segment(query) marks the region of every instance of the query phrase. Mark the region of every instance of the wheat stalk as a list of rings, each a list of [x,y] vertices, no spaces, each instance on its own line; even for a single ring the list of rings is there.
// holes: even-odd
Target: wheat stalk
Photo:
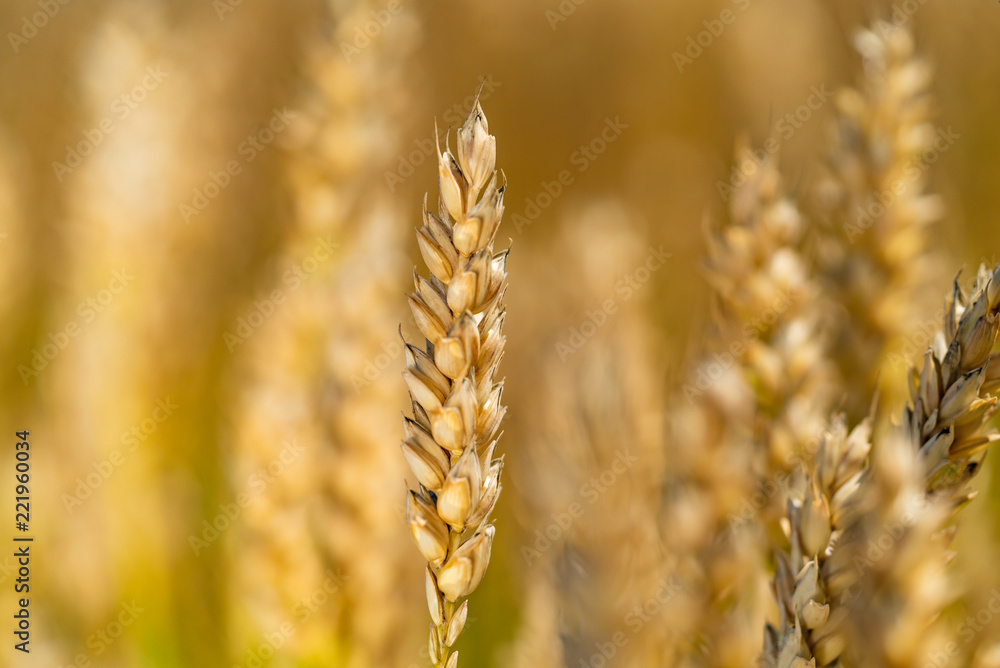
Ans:
[[[732,193],[729,224],[710,236],[707,274],[718,304],[719,354],[707,356],[684,389],[691,403],[676,408],[666,524],[668,541],[678,559],[680,580],[690,583],[671,622],[689,642],[696,641],[705,651],[680,650],[699,663],[722,666],[748,666],[759,650],[759,629],[763,623],[766,594],[765,556],[770,549],[761,528],[777,517],[783,492],[782,475],[805,450],[827,415],[832,384],[818,319],[820,286],[800,251],[806,224],[794,202],[784,194],[776,157],[771,155]],[[697,379],[715,378],[703,391]],[[745,147],[738,147],[737,158],[745,156]]]
[[[574,207],[559,216],[552,242],[580,262],[559,269],[565,277],[546,297],[562,305],[566,313],[582,315],[601,303],[607,319],[575,353],[553,355],[553,340],[565,339],[565,322],[536,321],[524,338],[536,342],[534,372],[537,399],[524,408],[524,419],[535,426],[521,444],[525,454],[519,457],[519,480],[534,492],[521,499],[539,529],[520,548],[522,562],[532,574],[543,572],[552,580],[548,587],[531,577],[522,628],[512,648],[514,659],[503,666],[576,665],[590,661],[596,645],[625,631],[629,643],[616,651],[615,662],[631,666],[654,649],[653,623],[637,630],[624,623],[633,609],[659,594],[662,599],[673,595],[672,582],[660,579],[664,565],[657,517],[659,485],[665,465],[662,432],[663,404],[655,353],[656,333],[648,317],[652,288],[640,289],[627,303],[619,299],[611,310],[606,308],[608,296],[624,268],[641,265],[649,247],[633,212],[616,199],[604,199]],[[549,248],[539,248],[526,264],[545,268]]]
[[[944,567],[950,557],[944,552],[957,528],[949,525],[949,518],[973,498],[966,485],[979,470],[987,448],[1000,437],[986,425],[997,409],[995,392],[1000,386],[1000,359],[992,354],[1000,328],[1000,266],[991,272],[981,265],[968,298],[956,282],[944,315],[944,333],[925,354],[922,370],[911,369],[911,401],[902,414],[902,423],[889,440],[916,460],[894,468],[913,467],[926,502],[922,500],[917,519],[883,556],[863,562],[858,550],[883,532],[885,523],[899,517],[908,491],[904,484],[897,484],[898,473],[877,463],[872,477],[880,496],[859,511],[860,538],[844,543],[844,556],[831,562],[832,569],[845,565],[848,555],[857,571],[864,570],[860,585],[869,600],[851,600],[848,635],[863,665],[923,666],[938,638],[926,632],[945,606],[957,594],[945,579]],[[889,512],[869,512],[869,507],[889,508]],[[880,451],[877,456],[901,459]]]
[[[402,665],[424,633],[406,609],[423,593],[414,585],[417,570],[406,534],[397,530],[400,510],[396,495],[373,494],[373,490],[393,489],[407,469],[389,445],[396,434],[398,378],[387,371],[376,377],[365,373],[381,355],[402,356],[402,345],[393,340],[403,309],[397,288],[408,272],[402,213],[389,199],[377,166],[388,164],[400,147],[392,127],[397,124],[403,62],[413,47],[403,20],[387,28],[393,35],[370,45],[366,55],[382,72],[377,81],[346,59],[338,46],[386,0],[330,3],[330,31],[320,31],[306,45],[304,86],[294,103],[295,124],[286,131],[282,148],[293,221],[275,266],[288,267],[316,260],[315,271],[294,288],[278,283],[285,299],[239,351],[246,374],[234,409],[234,466],[248,474],[273,462],[292,437],[302,449],[292,474],[279,476],[268,484],[269,502],[246,507],[234,530],[234,547],[242,557],[229,569],[235,582],[233,609],[251,620],[240,642],[252,647],[274,629],[274,619],[295,619],[297,606],[319,591],[337,593],[295,627],[298,641],[275,648],[275,662],[300,663],[316,650],[316,639],[323,638],[346,666]],[[383,602],[391,598],[400,604],[388,608]]]
[[[755,398],[757,416],[754,427],[755,442],[767,452],[767,475],[786,470],[799,458],[813,453],[807,452],[826,423],[833,394],[838,390],[834,367],[829,362],[823,287],[802,250],[809,225],[794,201],[783,193],[777,152],[767,156],[745,187],[735,189],[730,206],[730,223],[708,238],[707,274],[719,306],[719,325],[727,342],[740,344],[739,360]],[[748,144],[739,142],[736,152],[737,160],[749,154]]]
[[[494,256],[492,244],[502,216],[505,185],[498,186],[495,171],[495,139],[488,131],[487,120],[477,99],[457,137],[457,157],[438,145],[440,203],[438,216],[423,207],[423,227],[417,231],[418,244],[431,275],[427,278],[415,274],[416,291],[408,299],[415,322],[426,339],[425,350],[407,344],[404,377],[410,393],[414,417],[404,419],[403,453],[420,487],[407,493],[407,521],[420,552],[427,559],[426,592],[432,621],[429,640],[430,657],[436,667],[455,668],[459,654],[449,652],[467,621],[468,601],[457,602],[475,591],[488,565],[495,528],[488,520],[499,495],[502,458],[494,458],[498,429],[505,411],[501,405],[502,383],[494,383],[505,340],[503,334],[506,251]]]
[[[911,370],[911,403],[903,410],[902,419],[869,463],[870,433],[865,423],[848,437],[841,421],[822,443],[815,465],[807,472],[804,494],[788,506],[789,552],[779,553],[775,587],[782,610],[781,629],[768,629],[766,655],[778,665],[808,665],[813,656],[819,666],[828,665],[850,649],[858,664],[916,666],[926,662],[928,647],[936,638],[923,636],[948,600],[943,583],[944,550],[954,531],[947,526],[948,518],[973,498],[965,486],[978,471],[986,449],[1000,436],[984,427],[997,410],[995,392],[1000,386],[1000,357],[992,353],[1000,327],[1000,265],[992,274],[981,266],[969,298],[956,283],[944,316],[945,329],[925,355],[922,371]],[[893,535],[888,547],[881,547],[888,526]],[[877,560],[871,557],[872,542],[882,550]]]
[[[930,66],[915,54],[913,39],[908,29],[878,22],[856,34],[855,46],[863,58],[864,73],[856,88],[841,89],[836,98],[838,115],[833,149],[829,158],[830,174],[820,187],[821,212],[833,228],[822,240],[820,256],[834,298],[846,311],[837,332],[835,359],[849,385],[848,412],[855,417],[863,414],[881,364],[897,355],[904,338],[913,337],[919,318],[932,309],[926,298],[939,272],[940,261],[931,244],[928,226],[940,217],[943,208],[938,196],[926,192],[927,165],[922,162],[924,151],[932,150],[936,135],[930,119]]]

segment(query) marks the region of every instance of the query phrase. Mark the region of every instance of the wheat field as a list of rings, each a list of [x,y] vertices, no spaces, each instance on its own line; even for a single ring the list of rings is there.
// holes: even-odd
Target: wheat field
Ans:
[[[455,668],[893,668],[1000,668],[1000,486],[994,449],[1000,392],[1000,125],[1000,64],[986,49],[1000,29],[1000,6],[903,0],[812,0],[411,2],[407,0],[9,0],[0,7],[0,208],[0,424],[4,425],[0,485],[9,531],[0,534],[0,667]]]

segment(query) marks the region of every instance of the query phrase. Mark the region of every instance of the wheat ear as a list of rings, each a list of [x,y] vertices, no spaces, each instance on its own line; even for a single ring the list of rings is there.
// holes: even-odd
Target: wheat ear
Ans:
[[[779,624],[777,628],[767,625],[765,632],[764,664],[770,668],[785,667],[826,666],[843,654],[846,643],[843,631],[843,620],[846,610],[838,609],[828,581],[829,569],[825,568],[833,536],[845,527],[848,514],[856,505],[856,493],[867,467],[868,456],[871,449],[871,429],[867,420],[848,433],[845,418],[841,415],[834,417],[831,427],[821,436],[816,456],[803,473],[805,481],[788,501],[785,527],[789,534],[787,548],[776,553],[774,587],[779,609]]]
[[[911,402],[903,412],[902,423],[876,457],[903,464],[892,467],[876,465],[872,476],[875,498],[866,500],[857,514],[859,526],[850,540],[843,543],[844,555],[831,561],[831,569],[845,569],[849,559],[852,577],[856,577],[868,600],[851,599],[847,625],[849,641],[864,665],[918,667],[926,664],[931,651],[950,638],[950,631],[931,627],[942,611],[958,594],[947,579],[945,567],[951,557],[946,551],[956,529],[950,518],[974,497],[966,485],[979,470],[987,448],[1000,437],[986,426],[997,410],[996,390],[1000,387],[1000,358],[992,353],[1000,328],[1000,267],[991,272],[981,265],[968,298],[956,282],[944,313],[944,333],[925,354],[922,370],[911,369]],[[885,525],[895,521],[907,530],[874,560],[867,547],[886,533]],[[906,478],[897,472],[908,467],[915,469],[920,494],[919,503],[908,502]],[[892,446],[907,454],[893,456]]]
[[[859,30],[853,43],[863,59],[864,73],[856,87],[839,91],[836,97],[837,122],[833,149],[829,157],[830,177],[823,182],[820,198],[834,228],[819,248],[832,293],[848,313],[838,330],[836,358],[844,378],[851,384],[847,411],[856,417],[863,415],[881,364],[898,356],[900,342],[914,337],[919,319],[932,310],[927,298],[943,264],[932,247],[928,226],[940,217],[943,209],[939,196],[926,192],[927,167],[922,154],[934,150],[935,130],[930,121],[931,103],[929,88],[932,77],[929,65],[915,54],[913,37],[907,29],[877,21],[870,29]],[[915,342],[919,347],[927,343],[926,339]]]
[[[426,340],[424,350],[407,344],[405,379],[410,395],[414,417],[404,419],[403,455],[420,485],[407,493],[407,521],[418,548],[427,561],[426,590],[431,619],[429,650],[434,667],[455,668],[459,654],[449,652],[464,626],[468,612],[468,601],[457,602],[475,590],[487,569],[494,532],[489,518],[499,494],[502,459],[494,457],[499,426],[505,411],[501,405],[502,383],[495,383],[495,374],[504,349],[503,325],[506,251],[494,256],[492,244],[502,216],[505,185],[497,186],[495,137],[489,134],[486,116],[477,100],[457,135],[457,155],[438,149],[440,199],[438,216],[423,206],[423,227],[416,232],[419,247],[430,274],[427,278],[415,274],[415,292],[408,297],[414,320]]]
[[[981,266],[969,298],[956,282],[944,316],[945,329],[925,356],[922,371],[911,370],[911,403],[904,409],[901,422],[869,463],[870,432],[864,424],[847,437],[841,421],[821,444],[815,465],[808,472],[804,495],[789,503],[787,520],[790,533],[789,553],[779,553],[775,586],[782,609],[781,629],[768,629],[766,655],[781,665],[796,665],[793,658],[828,666],[850,648],[862,663],[897,666],[919,665],[927,658],[922,634],[931,625],[948,600],[932,582],[940,582],[952,531],[947,526],[948,518],[973,498],[965,486],[978,471],[986,449],[1000,436],[984,427],[997,410],[995,392],[1000,386],[1000,357],[992,353],[1000,328],[1000,265],[992,274]],[[902,527],[875,561],[868,552],[873,541],[877,545],[888,527]]]
[[[765,159],[745,187],[735,189],[730,204],[730,223],[708,238],[707,275],[719,307],[719,325],[728,341],[739,343],[741,366],[754,393],[756,408],[755,440],[767,453],[767,476],[789,469],[801,456],[813,454],[808,451],[825,425],[837,387],[833,365],[827,360],[829,338],[824,331],[825,294],[818,276],[802,249],[811,224],[791,198],[784,193],[778,164],[779,154],[773,153]],[[736,161],[749,154],[749,146],[744,141],[737,144]]]
[[[910,441],[920,452],[925,470],[928,492],[958,502],[966,500],[965,484],[979,471],[979,463],[987,447],[999,437],[994,431],[983,432],[985,425],[997,410],[995,392],[1000,386],[1000,358],[992,354],[1000,329],[1000,265],[992,273],[981,264],[970,297],[964,293],[957,278],[945,309],[943,333],[926,352],[922,369],[911,368],[910,378],[911,402],[903,413],[903,426]]]
[[[766,554],[770,551],[761,528],[779,515],[782,475],[801,454],[826,417],[830,384],[821,381],[830,371],[815,316],[820,287],[799,250],[806,224],[795,204],[784,192],[776,156],[771,156],[731,194],[728,224],[708,237],[707,275],[716,295],[720,354],[706,357],[683,391],[689,400],[673,411],[668,502],[665,515],[667,543],[678,559],[678,578],[690,584],[675,603],[680,611],[670,623],[674,630],[707,650],[683,648],[691,660],[703,665],[746,666],[757,656],[767,598]],[[714,378],[708,387],[697,379]],[[738,158],[746,153],[742,145],[737,152]]]

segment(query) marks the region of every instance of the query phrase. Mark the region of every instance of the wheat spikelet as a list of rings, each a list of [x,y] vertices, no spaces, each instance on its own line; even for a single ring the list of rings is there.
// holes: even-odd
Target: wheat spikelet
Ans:
[[[793,658],[828,666],[847,651],[859,665],[918,666],[926,662],[929,651],[942,642],[942,634],[927,632],[950,597],[945,579],[946,549],[954,530],[947,520],[973,497],[965,487],[978,470],[986,449],[999,436],[983,429],[996,410],[994,393],[1000,385],[1000,364],[992,353],[1000,326],[1000,267],[992,275],[981,266],[969,298],[956,283],[944,315],[945,331],[926,354],[922,371],[911,370],[911,402],[902,413],[902,423],[889,434],[869,464],[870,433],[865,423],[847,437],[842,422],[824,438],[816,464],[807,471],[804,492],[788,505],[789,552],[779,555],[775,587],[782,610],[781,629],[768,629],[766,656],[777,665],[794,665]]]
[[[904,341],[915,337],[919,318],[932,311],[927,297],[938,273],[939,259],[930,247],[929,225],[940,217],[942,206],[937,196],[926,192],[925,151],[932,150],[937,133],[930,122],[930,66],[914,54],[914,42],[908,29],[877,21],[870,29],[858,31],[854,43],[863,58],[864,72],[856,88],[843,89],[837,96],[838,120],[830,162],[831,175],[821,188],[822,211],[828,215],[831,228],[820,253],[831,287],[831,293],[846,311],[837,333],[835,356],[843,377],[850,383],[848,410],[854,417],[864,415],[877,372],[884,362],[897,358]],[[913,341],[917,349],[929,343],[926,339]]]
[[[439,216],[428,210],[425,196],[422,227],[417,233],[419,247],[430,272],[429,278],[414,275],[416,291],[408,299],[413,318],[427,342],[424,350],[407,344],[404,377],[410,393],[414,417],[405,419],[403,453],[420,487],[407,493],[407,520],[420,553],[427,559],[426,590],[431,619],[429,650],[434,666],[454,668],[458,655],[450,651],[468,617],[468,602],[462,600],[476,589],[488,565],[494,532],[490,516],[499,494],[503,458],[494,458],[499,426],[505,411],[500,402],[503,386],[494,380],[505,342],[503,334],[506,251],[494,256],[492,244],[502,216],[505,185],[497,186],[495,138],[489,134],[486,117],[477,99],[457,137],[457,157],[448,149],[438,151],[440,201]]]
[[[829,543],[834,532],[844,528],[849,508],[866,467],[870,446],[870,427],[866,421],[849,433],[843,416],[837,416],[821,438],[815,460],[805,468],[808,472],[787,504],[788,547],[776,555],[774,586],[779,608],[780,621],[777,629],[768,626],[765,635],[764,659],[768,666],[787,666],[826,665],[841,655],[846,642],[842,633],[842,610],[831,616],[831,604],[828,600],[827,585],[821,581]]]

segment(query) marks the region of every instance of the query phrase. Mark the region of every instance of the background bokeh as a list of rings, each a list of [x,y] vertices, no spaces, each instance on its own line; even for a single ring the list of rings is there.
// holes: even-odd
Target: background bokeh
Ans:
[[[400,413],[406,405],[399,334],[415,339],[404,296],[419,258],[413,236],[424,191],[437,192],[432,129],[458,125],[478,88],[509,184],[500,247],[510,238],[506,376],[505,478],[492,561],[458,648],[467,666],[580,665],[594,650],[561,641],[567,623],[579,638],[601,638],[602,618],[624,615],[622,574],[644,572],[656,541],[651,506],[662,462],[666,399],[691,356],[703,349],[711,301],[702,270],[704,219],[725,216],[720,192],[739,136],[759,144],[818,88],[833,91],[854,81],[861,66],[850,42],[854,27],[901,9],[934,70],[935,124],[960,136],[931,169],[930,188],[944,196],[947,214],[930,232],[953,271],[999,258],[1000,63],[990,49],[1000,28],[1000,6],[983,2],[619,1],[499,1],[9,0],[0,5],[0,299],[0,421],[12,452],[15,429],[32,431],[32,653],[25,657],[3,643],[0,666],[420,666],[427,625],[420,560],[402,520],[405,465],[399,451]],[[964,518],[956,549],[976,595],[987,597],[994,583],[1000,497],[989,471],[975,482],[983,493]],[[781,143],[781,165],[791,191],[804,199],[822,169],[834,108],[825,103]],[[617,445],[630,447],[640,461],[592,501],[580,486],[618,457]],[[726,9],[737,18],[681,68],[676,55]],[[669,257],[624,297],[615,287],[655,250]],[[589,337],[573,337],[608,297],[619,306]],[[13,570],[0,558],[0,610],[13,610]],[[582,498],[586,515],[563,528],[557,516]],[[13,498],[10,476],[3,475],[1,499]],[[641,642],[657,643],[653,623]]]

